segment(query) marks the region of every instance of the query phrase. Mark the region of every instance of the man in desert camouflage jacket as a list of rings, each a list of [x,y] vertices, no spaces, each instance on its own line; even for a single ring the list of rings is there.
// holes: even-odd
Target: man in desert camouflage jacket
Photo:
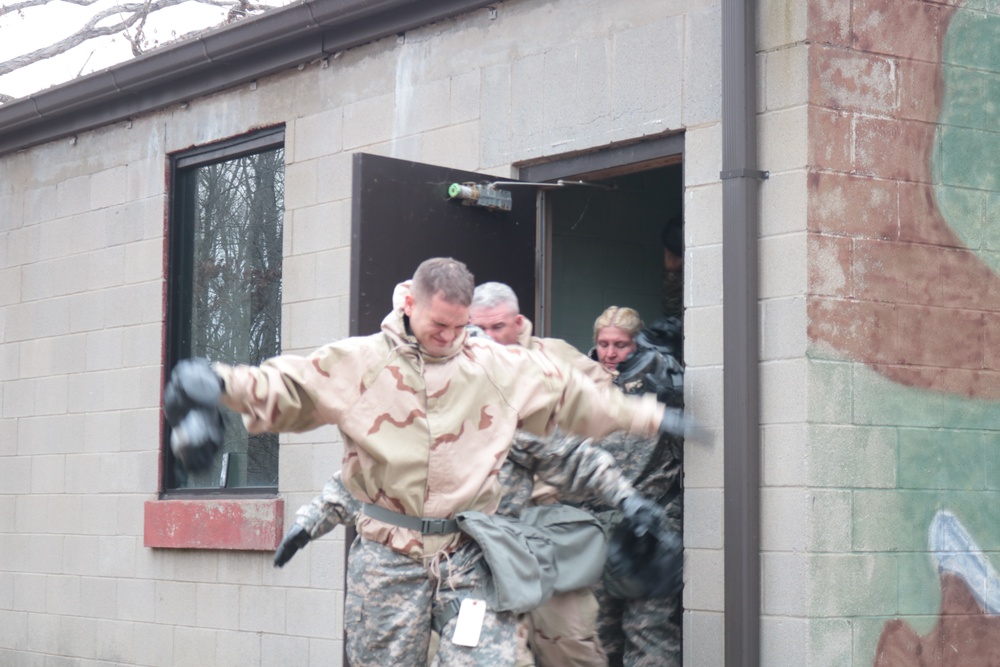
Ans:
[[[535,434],[548,434],[557,426],[585,436],[602,436],[621,428],[644,436],[682,427],[681,411],[667,411],[651,397],[636,398],[602,390],[570,367],[533,352],[466,336],[474,279],[461,262],[438,257],[420,264],[410,286],[401,286],[402,304],[384,319],[380,333],[330,343],[306,357],[281,354],[258,367],[213,365],[224,384],[223,403],[242,414],[249,433],[303,431],[327,424],[337,424],[344,440],[343,483],[363,506],[349,560],[346,603],[347,655],[353,667],[422,664],[426,658],[432,610],[466,597],[485,599],[486,574],[477,547],[454,527],[453,517],[464,510],[495,512],[501,492],[498,475],[518,427]],[[512,665],[514,661],[514,619],[512,614],[486,610],[475,647],[450,642],[458,616],[442,630],[440,665]],[[616,505],[628,499],[611,496],[605,501]]]

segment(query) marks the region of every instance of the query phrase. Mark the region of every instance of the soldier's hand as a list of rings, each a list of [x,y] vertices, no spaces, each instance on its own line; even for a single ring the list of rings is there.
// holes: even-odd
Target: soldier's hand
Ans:
[[[277,548],[274,555],[274,566],[280,568],[292,558],[298,550],[304,547],[311,539],[309,533],[301,526],[296,524],[288,531]]]
[[[172,425],[171,450],[186,469],[194,471],[204,470],[210,466],[217,452],[223,443],[225,430],[219,405],[222,388],[222,382],[205,359],[187,359],[179,362],[172,371],[171,377],[164,390],[164,411],[168,421]]]
[[[621,501],[621,508],[623,515],[623,524],[627,525],[636,537],[642,537],[647,534],[657,532],[660,527],[663,514],[663,509],[653,501],[647,499],[638,493],[634,493]]]
[[[666,407],[659,428],[659,435],[669,435],[677,437],[685,437],[706,444],[711,444],[714,438],[712,431],[703,426],[699,421],[685,414],[682,408]]]

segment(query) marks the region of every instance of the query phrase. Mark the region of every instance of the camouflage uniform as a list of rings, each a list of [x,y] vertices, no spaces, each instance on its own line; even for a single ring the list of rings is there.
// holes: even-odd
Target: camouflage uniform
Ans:
[[[498,475],[518,427],[541,435],[559,426],[591,436],[602,436],[621,428],[647,436],[657,433],[664,409],[651,398],[641,400],[602,390],[567,365],[530,350],[503,346],[481,338],[460,337],[445,357],[428,356],[409,332],[401,305],[384,319],[381,333],[330,343],[306,357],[280,355],[256,367],[214,364],[225,385],[223,404],[243,414],[249,433],[311,430],[325,424],[337,424],[344,441],[343,484],[357,500],[412,517],[447,519],[464,510],[494,513],[501,497]],[[357,519],[359,554],[387,552],[369,562],[387,566],[407,557],[423,574],[406,569],[374,572],[349,564],[348,596],[366,596],[361,616],[353,618],[347,639],[353,666],[422,664],[426,657],[432,607],[442,604],[442,590],[478,590],[477,568],[453,570],[446,562],[467,544],[462,532],[428,535],[362,514]],[[513,616],[488,610],[483,642],[467,655],[443,654],[442,664],[513,664],[489,643],[508,633],[513,641]],[[366,586],[365,577],[378,577],[383,585],[396,574],[402,586],[413,590],[414,608],[404,617],[390,616],[394,604]],[[407,642],[408,630],[395,630],[394,622],[417,629],[414,635],[423,650],[398,652],[393,641]],[[401,304],[409,284],[399,285],[393,303]],[[433,582],[428,596],[416,581]],[[433,573],[448,573],[445,586]]]

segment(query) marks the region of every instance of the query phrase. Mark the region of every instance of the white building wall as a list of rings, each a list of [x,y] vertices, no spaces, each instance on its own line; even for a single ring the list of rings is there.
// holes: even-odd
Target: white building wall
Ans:
[[[688,405],[704,424],[722,430],[722,335],[720,6],[717,0],[512,0],[342,53],[335,57],[131,120],[0,158],[0,664],[42,665],[46,655],[78,659],[78,664],[179,665],[341,664],[344,534],[314,542],[282,570],[273,569],[269,553],[146,549],[143,545],[143,503],[157,497],[163,333],[166,171],[170,153],[277,124],[286,124],[286,194],[283,337],[286,352],[305,352],[348,333],[351,154],[362,151],[510,177],[519,163],[685,129]],[[808,522],[804,493],[771,454],[796,460],[805,413],[804,324],[804,225],[796,207],[804,201],[804,109],[798,29],[791,35],[767,36],[762,55],[762,163],[773,175],[762,187],[762,295],[765,480],[765,656],[769,665],[801,665],[782,652],[799,637],[782,629],[798,608],[780,596],[799,547],[767,530],[767,523]],[[722,437],[712,445],[687,445],[685,665],[721,665],[723,637]],[[337,432],[331,428],[282,439],[280,483],[288,524],[296,507],[313,496],[341,460]],[[780,4],[796,15],[799,2],[772,0]],[[788,509],[786,494],[802,500]]]

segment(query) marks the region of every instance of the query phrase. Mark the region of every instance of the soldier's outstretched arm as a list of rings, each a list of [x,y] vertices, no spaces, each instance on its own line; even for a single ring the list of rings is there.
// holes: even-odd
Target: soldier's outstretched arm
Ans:
[[[274,561],[276,567],[281,567],[291,559],[297,551],[305,546],[313,539],[317,539],[328,533],[338,526],[354,522],[361,511],[361,503],[347,490],[342,481],[341,471],[336,471],[325,484],[321,493],[296,511],[295,525],[290,529],[275,552]]]
[[[595,500],[610,506],[618,506],[627,498],[636,495],[636,491],[618,467],[613,456],[592,439],[558,430],[548,436],[539,436],[523,431],[517,431],[508,458],[515,463],[525,467],[543,481],[555,486],[560,492],[561,497],[577,500]]]

